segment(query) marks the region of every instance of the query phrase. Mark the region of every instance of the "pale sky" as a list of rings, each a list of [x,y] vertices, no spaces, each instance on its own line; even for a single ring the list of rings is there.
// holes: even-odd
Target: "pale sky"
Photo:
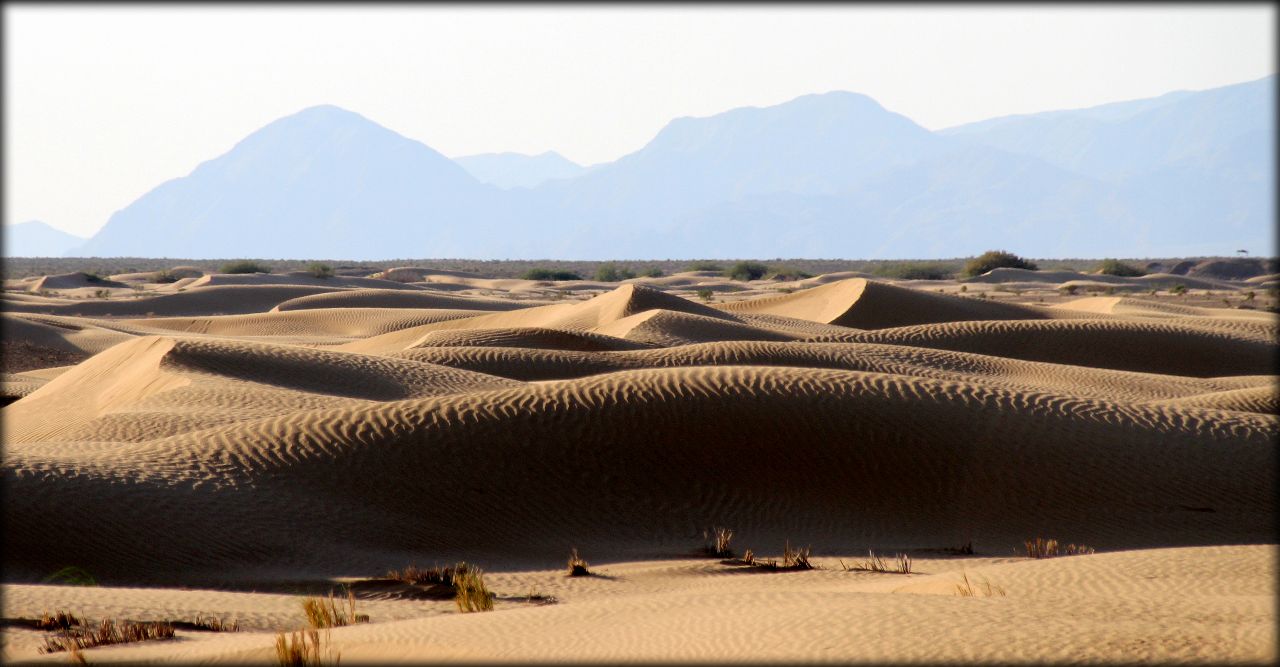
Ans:
[[[735,107],[774,105],[811,92],[858,91],[931,130],[1007,114],[1086,106],[1259,79],[1275,72],[1275,8],[1269,4],[1225,6],[984,5],[644,6],[287,6],[187,5],[30,6],[4,5],[5,223],[39,219],[71,233],[90,236],[114,213],[165,180],[185,175],[270,121],[316,104],[337,104],[453,157],[482,152],[540,153],[552,149],[583,165],[612,160],[640,148],[674,117],[712,115]]]

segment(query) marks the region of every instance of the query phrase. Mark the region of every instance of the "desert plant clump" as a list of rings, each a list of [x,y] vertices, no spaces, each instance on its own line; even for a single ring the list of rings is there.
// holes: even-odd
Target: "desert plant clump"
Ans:
[[[95,625],[86,623],[61,629],[55,636],[46,637],[44,646],[39,649],[41,653],[70,652],[74,654],[80,650],[107,645],[155,640],[172,639],[175,635],[173,625],[163,622],[151,622],[117,621],[113,619],[104,619]]]
[[[902,553],[896,554],[893,562],[889,562],[877,555],[873,551],[869,551],[868,559],[847,566],[841,561],[842,567],[847,571],[864,571],[884,573],[907,574],[912,574],[913,563],[910,556]]]
[[[704,260],[690,263],[686,268],[686,271],[706,271],[719,272],[723,271],[723,266],[713,261],[708,261]]]
[[[1116,259],[1103,259],[1096,269],[1097,274],[1116,276],[1119,277],[1139,277],[1147,274],[1145,271]]]
[[[713,300],[714,294],[712,290],[706,289],[701,289],[696,292],[697,296],[705,302],[709,302]]]
[[[167,284],[175,282],[179,279],[172,271],[165,269],[153,273],[149,278],[149,282],[160,284]]]
[[[415,565],[411,565],[402,570],[391,570],[386,577],[398,580],[411,585],[427,585],[440,584],[452,586],[455,574],[464,573],[471,567],[465,562],[459,562],[452,566],[425,568],[420,568]]]
[[[332,267],[327,264],[316,262],[308,264],[307,271],[313,277],[322,279],[331,278],[334,276],[334,271]]]
[[[1059,290],[1062,294],[1070,296],[1075,294],[1078,290],[1079,286],[1074,284],[1066,285],[1059,288]]]
[[[455,602],[460,612],[465,613],[488,611],[493,610],[493,594],[489,592],[483,580],[483,570],[473,567],[469,567],[460,571],[455,569],[451,582],[456,591]]]
[[[1177,284],[1169,289],[1170,294],[1177,295],[1181,296],[1186,294],[1187,290],[1186,286],[1182,284]]]
[[[662,277],[665,275],[662,269],[655,267],[642,271],[640,275],[643,277],[654,278]]]
[[[1030,270],[1038,270],[1037,265],[1013,254],[1002,250],[990,250],[966,263],[962,272],[962,276],[969,277],[979,276],[997,268],[1014,268]]]
[[[571,552],[567,565],[568,569],[568,576],[574,577],[587,576],[591,574],[588,569],[589,564],[585,560],[580,557],[575,547]]]
[[[764,276],[768,271],[768,267],[758,262],[748,261],[743,261],[735,264],[724,272],[724,276],[731,279],[745,281],[757,280]]]
[[[783,569],[802,570],[815,569],[809,560],[810,554],[810,547],[792,549],[788,541],[784,548],[783,565]]]
[[[323,641],[319,631],[313,629],[297,632],[276,634],[275,648],[277,664],[286,667],[318,667],[325,664],[339,665],[341,654],[335,654],[328,645],[328,630]]]
[[[101,299],[109,299],[111,295],[110,290],[106,289],[98,289],[93,292],[94,297]]]
[[[962,573],[963,578],[963,582],[956,585],[956,595],[964,597],[990,597],[995,596],[1006,597],[1006,592],[1003,587],[993,584],[988,580],[984,580],[977,582],[970,581],[966,573]]]
[[[313,629],[325,629],[369,622],[369,616],[356,613],[356,603],[353,591],[348,590],[346,599],[341,607],[331,592],[327,600],[315,597],[307,598],[302,604],[304,613],[309,626]]]
[[[218,271],[224,274],[240,274],[271,273],[271,268],[250,260],[240,260],[223,264]]]
[[[1024,544],[1027,557],[1039,559],[1062,556],[1091,554],[1096,551],[1092,548],[1087,546],[1074,544],[1060,545],[1058,541],[1054,539],[1037,538],[1025,540]]]
[[[946,280],[954,277],[959,267],[953,264],[917,262],[894,262],[875,266],[872,270],[873,274],[880,277],[908,280]]]
[[[768,277],[772,280],[781,281],[793,281],[805,279],[813,277],[812,274],[790,266],[777,267],[772,269]]]
[[[217,617],[206,617],[198,613],[191,625],[193,629],[214,632],[239,632],[238,620],[234,620],[229,624]]]
[[[628,267],[621,267],[611,262],[600,265],[595,272],[595,280],[603,282],[617,282],[635,277],[635,273]]]
[[[558,281],[581,280],[582,278],[577,272],[565,270],[555,270],[543,268],[534,268],[525,272],[521,277],[526,280],[549,281]]]
[[[730,545],[734,532],[730,529],[722,527],[715,527],[709,531],[703,530],[704,543],[703,552],[709,556],[720,558],[731,558],[733,555]]]

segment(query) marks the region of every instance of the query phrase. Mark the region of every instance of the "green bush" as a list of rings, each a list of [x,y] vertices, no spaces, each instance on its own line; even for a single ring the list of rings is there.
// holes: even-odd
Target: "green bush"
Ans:
[[[972,277],[984,274],[996,268],[1016,268],[1030,270],[1038,270],[1037,266],[1033,263],[1015,255],[1002,250],[990,250],[967,262],[963,270],[963,276]]]
[[[956,272],[957,267],[952,265],[917,262],[909,262],[907,263],[893,263],[876,266],[871,272],[875,275],[883,277],[907,280],[944,280],[952,278]]]
[[[582,280],[580,275],[573,271],[545,269],[546,268],[534,268],[526,272],[522,277],[527,280],[550,281]]]
[[[710,271],[719,272],[723,270],[723,267],[718,263],[711,261],[697,261],[697,262],[690,263],[686,269],[688,271]]]
[[[271,268],[249,260],[239,260],[241,261],[230,262],[225,264],[220,267],[220,273],[229,274],[271,273]]]
[[[332,267],[326,264],[317,262],[313,262],[308,265],[307,272],[317,278],[330,278],[334,276],[334,271]]]
[[[642,277],[656,278],[664,276],[664,272],[659,268],[654,267],[646,270],[641,273]]]
[[[607,263],[599,266],[596,271],[595,276],[595,280],[603,282],[618,282],[636,277],[634,273],[629,267],[620,267],[613,263]]]
[[[735,264],[724,273],[725,277],[736,280],[741,280],[746,281],[759,279],[767,273],[768,267],[758,262],[747,261],[743,261]]]
[[[1169,292],[1174,295],[1184,295],[1187,291],[1187,287],[1181,284],[1177,284],[1170,288]]]
[[[705,302],[710,302],[713,298],[714,293],[708,289],[700,289],[695,293]]]
[[[1146,272],[1131,265],[1127,264],[1115,259],[1104,259],[1097,268],[1097,272],[1100,274],[1122,277],[1137,277],[1146,275]]]
[[[806,272],[790,266],[784,266],[773,269],[770,278],[774,280],[789,281],[799,280],[813,277],[812,274]]]

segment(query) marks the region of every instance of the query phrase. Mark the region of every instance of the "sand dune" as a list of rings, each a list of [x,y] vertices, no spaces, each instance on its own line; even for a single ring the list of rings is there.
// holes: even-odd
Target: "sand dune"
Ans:
[[[1266,660],[1275,659],[1275,435],[1280,425],[1274,313],[1196,306],[1170,298],[1088,297],[1051,305],[953,295],[845,274],[806,279],[809,288],[778,295],[775,283],[730,285],[739,301],[705,303],[679,295],[720,278],[696,273],[622,284],[583,300],[537,282],[397,270],[393,277],[467,286],[452,295],[405,283],[394,289],[288,284],[216,284],[166,292],[159,285],[132,299],[6,299],[3,407],[7,617],[72,607],[82,613],[157,620],[207,614],[239,616],[245,633],[180,632],[180,640],[88,650],[89,661],[270,661],[275,632],[300,625],[299,594],[415,563],[480,562],[498,599],[493,614],[458,614],[450,601],[359,589],[373,622],[332,632],[343,661],[812,659],[841,661]],[[691,557],[714,524],[735,529],[735,546],[776,558],[786,543],[810,545],[821,570],[767,574]],[[913,553],[916,575],[850,572],[838,565],[872,550]],[[1091,545],[1097,554],[1037,561],[1014,555],[1034,535]],[[35,631],[5,629],[5,660],[41,660]],[[102,588],[39,585],[69,563],[93,574]],[[554,569],[578,547],[602,576],[570,579]],[[962,575],[996,583],[1008,594],[982,599],[955,596]],[[560,599],[542,606],[525,599],[532,588]],[[946,554],[969,543],[974,555]]]
[[[396,308],[502,311],[515,310],[533,305],[507,300],[470,297],[456,297],[437,294],[426,290],[406,290],[360,289],[362,290],[318,294],[300,297],[281,302],[272,310],[283,311],[324,308]]]
[[[728,312],[777,315],[861,329],[878,329],[916,324],[978,320],[1044,319],[1046,315],[1034,308],[990,301],[957,297],[904,288],[877,281],[853,278],[786,295],[725,304],[720,308]]]

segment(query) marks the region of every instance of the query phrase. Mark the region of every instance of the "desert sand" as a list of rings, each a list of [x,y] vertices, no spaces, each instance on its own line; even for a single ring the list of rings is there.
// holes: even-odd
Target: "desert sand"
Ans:
[[[276,634],[304,628],[303,599],[349,586],[368,622],[324,631],[325,651],[344,663],[449,661],[1274,662],[1276,658],[1277,315],[1238,305],[1253,283],[1218,281],[1181,296],[1147,293],[1160,278],[1106,279],[1124,295],[1062,294],[1076,274],[1023,272],[968,281],[884,281],[848,274],[744,283],[701,272],[623,281],[551,283],[405,268],[365,277],[192,274],[169,284],[147,284],[148,274],[122,274],[90,287],[76,274],[9,282],[3,301],[4,365],[4,619],[29,619],[64,609],[81,618],[192,622],[198,615],[239,621],[239,633],[178,629],[176,638],[87,649],[89,662],[274,662]],[[451,597],[385,578],[388,570],[465,562],[483,567],[495,610],[462,614]],[[784,545],[810,547],[814,569],[773,571],[702,554],[705,530],[732,527],[732,551],[782,560]],[[68,653],[41,654],[47,633],[8,622],[1,632],[5,662],[66,662]],[[1023,543],[1037,536],[1092,547],[1093,553],[1031,559]],[[912,557],[911,573],[846,570],[869,555]],[[94,578],[92,587],[49,580],[69,565]],[[565,576],[571,547],[590,562],[590,577]]]

